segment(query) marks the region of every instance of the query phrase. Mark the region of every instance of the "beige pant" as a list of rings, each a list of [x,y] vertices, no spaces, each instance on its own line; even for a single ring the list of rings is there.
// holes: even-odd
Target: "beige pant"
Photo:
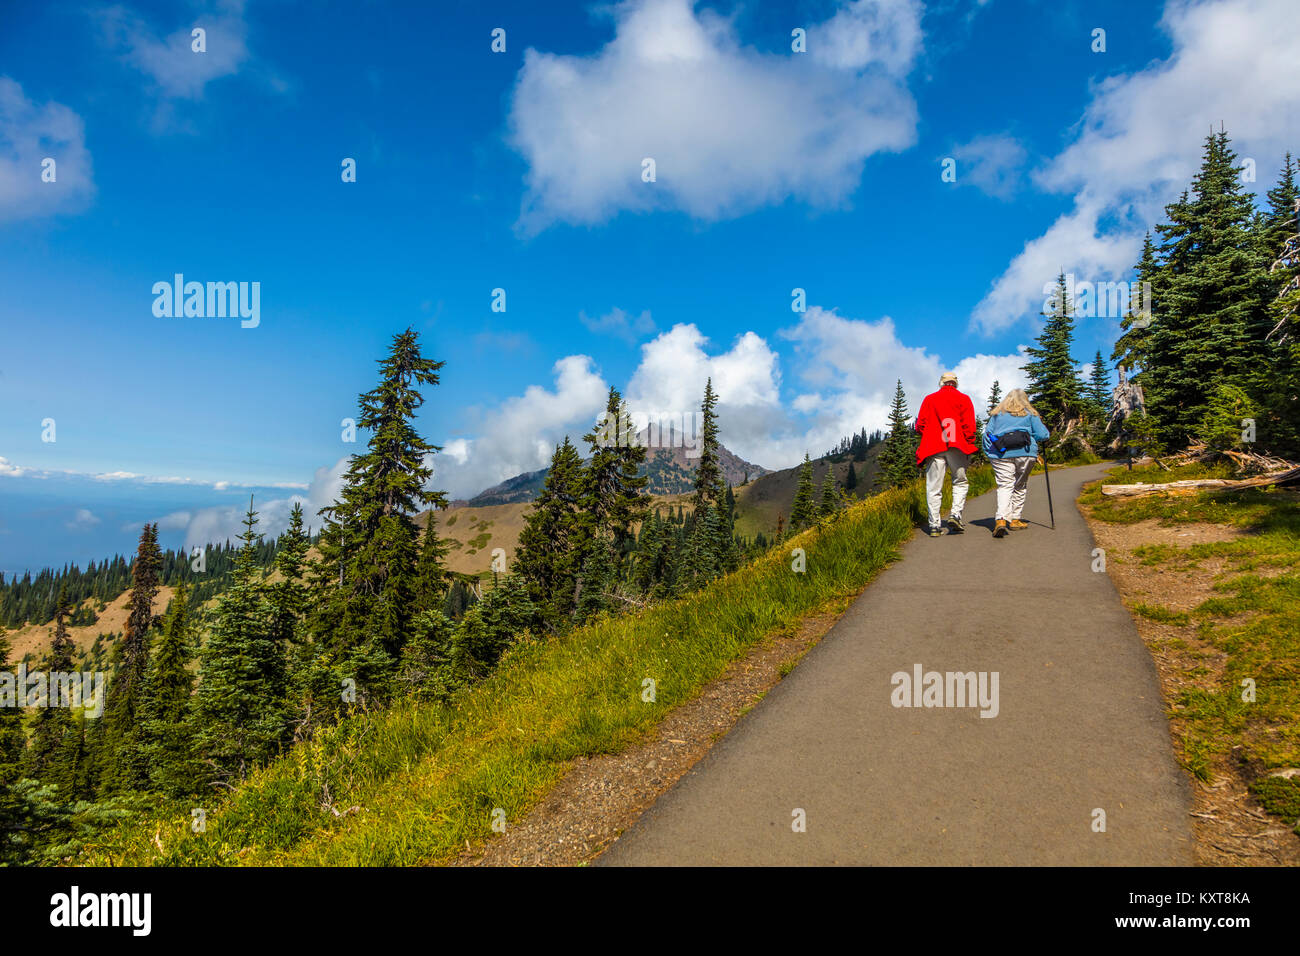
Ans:
[[[933,455],[927,458],[924,463],[929,521],[931,527],[939,527],[941,523],[941,504],[943,483],[946,471],[950,469],[953,473],[951,514],[959,517],[962,513],[967,496],[968,486],[966,472],[969,456],[957,449],[949,448],[945,452]]]
[[[1026,499],[1027,483],[1036,459],[1032,457],[1019,457],[1003,459],[990,459],[996,480],[996,496],[997,504],[996,519],[1015,520],[1020,518]]]

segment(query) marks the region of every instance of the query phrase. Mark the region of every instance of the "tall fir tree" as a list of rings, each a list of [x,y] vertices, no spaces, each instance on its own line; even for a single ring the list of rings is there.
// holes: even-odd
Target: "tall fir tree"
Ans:
[[[580,473],[578,484],[579,497],[577,554],[578,570],[573,602],[578,618],[587,619],[604,607],[615,583],[623,574],[623,563],[636,526],[647,509],[651,498],[643,492],[648,479],[641,472],[646,460],[646,448],[637,439],[635,427],[619,391],[611,387],[603,417],[584,439],[589,445],[590,458]]]
[[[1122,333],[1116,342],[1111,355],[1111,359],[1128,370],[1129,378],[1137,384],[1141,384],[1140,376],[1148,363],[1150,329],[1155,312],[1156,288],[1161,279],[1161,271],[1151,233],[1146,232],[1139,261],[1135,267],[1134,287],[1127,312],[1121,321]]]
[[[835,513],[841,506],[841,499],[839,489],[834,477],[834,470],[832,465],[828,462],[827,470],[822,484],[818,509],[819,516],[826,517]]]
[[[152,630],[156,622],[153,605],[158,589],[162,556],[157,541],[157,524],[150,524],[143,527],[132,569],[132,580],[125,631],[120,647],[120,656],[106,695],[104,716],[96,725],[96,750],[99,756],[99,788],[104,793],[128,792],[146,789],[149,783],[147,760],[141,748],[139,715],[147,670]]]
[[[74,670],[74,645],[68,633],[67,621],[70,611],[65,587],[60,587],[56,601],[55,627],[50,648],[41,665],[46,677],[46,699],[43,706],[38,706],[32,722],[31,739],[27,752],[26,775],[47,784],[56,785],[63,794],[73,791],[74,777],[69,750],[75,748],[72,708],[58,698],[62,682],[54,676],[69,674]]]
[[[991,388],[987,406],[986,413],[990,411],[999,404],[1002,399],[1002,394],[999,381],[995,380]]]
[[[450,545],[439,536],[432,508],[426,516],[425,528],[421,539],[417,573],[417,592],[416,605],[419,612],[440,610],[444,607],[451,577],[445,566],[445,560],[450,551]]]
[[[916,453],[920,438],[915,431],[908,410],[906,396],[899,379],[889,415],[890,429],[878,459],[879,471],[875,479],[875,486],[886,489],[910,485],[917,477]]]
[[[1070,300],[1065,274],[1058,275],[1056,288],[1050,304],[1050,311],[1042,313],[1046,321],[1035,345],[1025,349],[1031,360],[1023,367],[1028,379],[1027,392],[1049,430],[1055,434],[1065,430],[1071,422],[1081,416],[1083,409],[1083,387],[1075,361],[1070,354],[1073,342],[1073,306]]]
[[[141,709],[143,753],[146,759],[153,788],[171,797],[179,797],[195,792],[196,782],[201,779],[202,769],[194,758],[194,730],[191,710],[194,679],[189,666],[192,659],[192,627],[188,587],[184,581],[177,588],[150,657]]]
[[[1207,136],[1201,167],[1188,192],[1165,208],[1170,222],[1156,226],[1162,237],[1161,277],[1156,290],[1158,307],[1146,341],[1147,367],[1142,377],[1149,412],[1156,417],[1158,437],[1167,445],[1180,446],[1195,432],[1208,411],[1210,396],[1222,385],[1247,387],[1258,362],[1267,331],[1266,303],[1270,286],[1267,268],[1251,233],[1255,220],[1252,201],[1241,183],[1236,156],[1224,131]]]
[[[413,515],[428,507],[446,508],[445,493],[425,490],[433,472],[428,458],[442,449],[427,442],[414,430],[414,417],[425,401],[419,386],[437,384],[443,363],[422,356],[417,334],[409,328],[393,337],[388,356],[380,361],[380,385],[359,397],[358,427],[370,433],[366,452],[352,456],[338,501],[320,511],[325,521],[319,541],[321,558],[316,572],[317,600],[311,627],[317,638],[344,651],[369,643],[395,659],[406,637],[411,619],[417,611],[419,530]]]
[[[697,509],[704,504],[715,505],[720,504],[725,486],[719,452],[720,447],[716,409],[717,399],[709,377],[706,381],[706,386],[701,406],[700,455],[696,465],[693,503]]]
[[[799,470],[796,491],[792,505],[789,526],[790,532],[796,532],[812,524],[815,518],[813,467],[807,452]]]
[[[258,519],[250,500],[230,585],[218,601],[215,623],[200,656],[199,687],[194,699],[196,737],[199,750],[212,768],[215,780],[230,782],[242,780],[254,769],[274,756],[287,738],[283,650],[272,632],[272,611],[261,582],[256,557]]]
[[[525,520],[516,551],[514,567],[525,586],[544,626],[554,630],[572,616],[574,595],[579,571],[581,529],[578,522],[581,505],[583,463],[576,449],[566,435],[563,444],[556,446],[544,484]]]

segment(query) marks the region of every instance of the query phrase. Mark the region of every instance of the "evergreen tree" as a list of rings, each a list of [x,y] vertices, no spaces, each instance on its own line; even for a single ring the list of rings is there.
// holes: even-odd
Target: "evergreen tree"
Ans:
[[[916,451],[919,443],[919,437],[915,431],[908,411],[905,393],[899,380],[896,384],[896,391],[890,411],[890,430],[878,459],[879,472],[875,480],[876,486],[887,489],[908,486],[917,479]]]
[[[283,651],[272,632],[272,610],[260,582],[256,563],[257,515],[250,500],[230,588],[222,595],[216,610],[216,621],[200,657],[200,682],[194,702],[197,745],[220,779],[241,780],[256,767],[275,755],[286,735]]]
[[[60,681],[54,676],[74,672],[74,645],[68,634],[67,621],[70,611],[65,588],[61,588],[56,599],[55,629],[50,649],[45,657],[41,668],[45,673],[47,684],[44,706],[38,706],[32,723],[31,741],[28,747],[25,775],[58,787],[61,793],[66,794],[73,789],[73,777],[67,750],[73,746],[73,715],[67,701],[61,700]]]
[[[300,503],[295,503],[291,512],[289,526],[279,540],[275,564],[280,579],[264,588],[271,614],[270,638],[278,644],[281,654],[286,654],[290,646],[300,638],[300,623],[307,609],[308,591],[303,581],[309,542],[303,526],[303,513]]]
[[[141,748],[139,716],[147,670],[151,632],[156,622],[152,606],[158,590],[161,555],[157,542],[157,524],[143,527],[132,569],[132,584],[125,631],[120,647],[120,658],[107,692],[104,715],[97,728],[97,742],[100,755],[100,787],[102,792],[135,791],[148,788],[148,764]]]
[[[847,492],[852,492],[856,489],[858,481],[853,462],[850,461],[844,484],[844,490]]]
[[[791,532],[796,532],[812,524],[815,519],[815,514],[813,498],[813,470],[809,455],[806,452],[804,461],[800,468],[796,493],[793,501],[789,526]]]
[[[579,473],[579,498],[577,555],[579,571],[573,601],[579,619],[587,619],[603,606],[622,570],[621,564],[633,535],[633,528],[645,512],[650,500],[643,490],[647,482],[646,476],[640,473],[645,462],[646,450],[636,439],[635,427],[618,390],[611,387],[603,417],[592,432],[583,437],[590,447],[590,457],[585,468]]]
[[[1236,158],[1224,131],[1207,137],[1202,165],[1188,194],[1166,207],[1170,223],[1156,227],[1163,237],[1161,277],[1157,290],[1158,309],[1147,340],[1147,367],[1142,378],[1149,412],[1156,415],[1158,438],[1171,445],[1181,444],[1197,427],[1206,414],[1210,395],[1222,384],[1247,387],[1260,357],[1267,330],[1266,305],[1271,284],[1252,232],[1254,218],[1252,201],[1241,184]]]
[[[991,389],[988,401],[987,412],[991,412],[1002,400],[1002,394],[999,381],[995,380]]]
[[[1069,299],[1065,275],[1061,274],[1058,279],[1050,313],[1042,313],[1047,320],[1035,346],[1025,349],[1032,360],[1023,367],[1029,381],[1026,390],[1050,431],[1054,433],[1065,431],[1070,422],[1081,416],[1083,384],[1080,380],[1075,361],[1070,354],[1073,338],[1072,304]]]
[[[438,610],[444,606],[451,578],[445,567],[445,559],[450,550],[450,545],[439,536],[436,529],[432,508],[426,516],[426,523],[420,546],[420,553],[417,571],[417,608],[421,611]]]
[[[1141,385],[1139,376],[1148,363],[1150,328],[1155,313],[1155,290],[1161,279],[1161,272],[1156,256],[1156,250],[1149,231],[1144,238],[1141,256],[1135,268],[1136,280],[1136,290],[1130,301],[1128,312],[1121,321],[1122,332],[1113,349],[1111,359],[1130,370],[1130,379]],[[1150,290],[1150,301],[1144,301],[1146,288]]]
[[[1093,360],[1089,384],[1089,400],[1099,411],[1104,419],[1109,410],[1111,388],[1108,369],[1099,349]]]
[[[142,727],[142,747],[153,787],[169,796],[179,797],[193,792],[202,770],[194,760],[194,731],[191,721],[191,698],[193,690],[193,677],[188,666],[192,658],[191,620],[187,585],[182,581],[175,593],[150,658],[141,709]]]
[[[826,517],[838,511],[841,506],[841,501],[838,487],[835,480],[833,467],[829,464],[822,484],[818,512],[819,516]]]
[[[722,499],[724,484],[719,453],[719,442],[716,409],[717,397],[708,378],[706,382],[706,387],[701,407],[701,448],[696,470],[693,504],[697,510],[704,504],[717,505]]]
[[[579,524],[580,498],[583,466],[578,452],[566,437],[554,452],[544,485],[526,518],[516,551],[514,566],[544,624],[553,629],[572,615],[575,590],[579,569],[579,547],[581,536]]]
[[[419,530],[412,515],[427,507],[446,508],[445,494],[424,490],[433,473],[428,458],[441,449],[423,440],[413,427],[413,420],[424,399],[418,386],[438,384],[442,363],[422,357],[416,332],[409,329],[394,336],[388,357],[380,361],[381,384],[359,397],[358,426],[370,432],[367,452],[352,456],[338,502],[320,510],[325,519],[319,543],[322,558],[317,572],[319,600],[312,619],[315,636],[345,651],[371,641],[393,658],[399,653],[418,603],[417,548]]]

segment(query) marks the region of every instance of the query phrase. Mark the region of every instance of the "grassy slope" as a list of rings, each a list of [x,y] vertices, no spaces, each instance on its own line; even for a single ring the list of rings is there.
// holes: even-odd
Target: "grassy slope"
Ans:
[[[1300,767],[1300,496],[1287,489],[1210,492],[1174,497],[1151,497],[1127,500],[1104,498],[1096,484],[1080,499],[1097,519],[1118,523],[1154,519],[1166,524],[1210,523],[1231,526],[1246,533],[1229,541],[1204,542],[1181,547],[1165,544],[1137,548],[1134,556],[1143,563],[1178,570],[1195,569],[1202,560],[1217,559],[1226,562],[1213,587],[1217,594],[1188,612],[1147,604],[1134,607],[1134,612],[1163,623],[1186,626],[1223,661],[1220,676],[1208,690],[1203,683],[1184,690],[1175,702],[1175,717],[1182,730],[1181,758],[1192,774],[1209,781],[1211,756],[1230,754],[1239,746],[1238,759],[1253,767],[1258,778],[1252,789],[1267,809],[1284,817],[1300,833],[1300,778],[1269,777],[1264,770]],[[1192,467],[1167,471],[1152,469],[1119,470],[1102,483],[1161,482],[1197,477],[1222,477],[1221,472]],[[1242,681],[1248,678],[1256,682],[1256,701],[1243,701]]]
[[[516,644],[495,672],[452,706],[407,703],[347,721],[260,772],[231,795],[208,803],[206,833],[192,834],[189,807],[120,829],[103,844],[88,848],[82,862],[119,865],[172,864],[404,865],[439,862],[456,853],[466,842],[490,836],[492,810],[502,807],[511,821],[523,817],[577,756],[616,751],[637,740],[674,707],[692,698],[730,662],[767,635],[793,629],[807,614],[844,605],[896,556],[898,545],[910,535],[922,502],[916,486],[861,502],[694,595],[575,630],[557,640]],[[797,546],[807,550],[807,572],[793,573],[789,553]],[[972,475],[976,494],[993,484],[986,468]],[[641,701],[644,679],[656,681],[656,701]]]

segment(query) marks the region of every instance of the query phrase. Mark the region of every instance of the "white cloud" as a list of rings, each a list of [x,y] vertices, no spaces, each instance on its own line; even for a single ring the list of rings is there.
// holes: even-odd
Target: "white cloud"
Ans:
[[[592,333],[611,335],[631,344],[656,330],[656,326],[648,310],[644,310],[637,316],[632,316],[620,308],[615,307],[609,312],[596,318],[588,317],[584,311],[579,314],[580,321]]]
[[[65,523],[65,527],[73,531],[87,531],[101,523],[101,519],[95,515],[88,509],[81,508],[76,510],[73,518]]]
[[[62,104],[49,102],[39,105],[26,97],[20,84],[7,77],[0,76],[0,222],[33,218],[60,213],[72,213],[84,208],[94,192],[91,158],[85,144],[84,124],[80,116]],[[54,182],[43,181],[43,160],[54,159]]]
[[[434,476],[431,486],[448,492],[452,498],[470,497],[508,477],[548,466],[556,444],[568,433],[575,441],[592,426],[607,400],[608,386],[587,355],[569,355],[553,364],[554,388],[531,385],[520,395],[509,398],[490,410],[475,409],[468,412],[474,436],[444,442],[444,451],[432,457]]]
[[[528,49],[515,87],[509,120],[511,142],[529,163],[520,226],[533,233],[557,221],[584,224],[604,222],[621,211],[680,210],[703,221],[727,218],[793,197],[821,207],[840,203],[855,189],[870,155],[909,148],[916,139],[917,107],[904,82],[921,45],[917,0],[858,0],[844,4],[828,22],[809,25],[808,53],[764,52],[742,46],[731,23],[709,10],[696,11],[691,0],[629,0],[612,8],[616,36],[598,52],[588,56],[559,55]],[[656,182],[642,182],[642,160],[655,160]]]
[[[1140,249],[1140,236],[1189,182],[1199,165],[1204,137],[1223,122],[1241,158],[1255,158],[1259,174],[1256,190],[1269,187],[1268,172],[1276,169],[1300,125],[1300,23],[1293,0],[1222,0],[1218,2],[1168,1],[1160,24],[1172,42],[1172,55],[1135,73],[1108,78],[1097,84],[1071,143],[1034,177],[1043,189],[1074,193],[1074,207],[1019,253],[973,311],[972,324],[989,332],[1002,331],[1040,309],[1043,285],[1063,270],[1090,281],[1116,281],[1128,275]]]
[[[0,476],[15,477],[25,477],[28,473],[28,469],[13,464],[6,458],[0,456]]]
[[[797,396],[792,407],[806,416],[801,433],[773,436],[768,467],[786,467],[798,461],[806,450],[815,456],[825,452],[842,438],[865,427],[869,431],[885,428],[897,381],[901,381],[907,397],[909,414],[915,416],[922,398],[939,387],[939,376],[945,371],[956,371],[961,390],[970,395],[981,415],[994,379],[999,381],[1003,390],[1024,385],[1024,350],[1005,356],[977,354],[950,365],[923,348],[902,343],[889,316],[873,321],[846,318],[814,305],[783,336],[795,342],[801,381],[813,389]]]
[[[196,100],[202,97],[205,87],[214,80],[234,74],[249,58],[247,43],[247,26],[243,17],[244,0],[227,0],[216,4],[213,12],[193,16],[164,37],[159,37],[150,25],[124,5],[114,5],[99,14],[105,38],[126,62],[149,77],[163,98]],[[204,53],[192,50],[192,32],[197,27],[206,31]]]
[[[778,357],[763,338],[750,331],[736,337],[728,350],[713,356],[704,349],[708,340],[694,324],[679,324],[642,346],[642,358],[627,387],[627,397],[631,412],[639,427],[649,420],[667,422],[698,414],[707,380],[711,378],[718,400],[718,411],[723,443],[738,455],[759,464],[766,464],[750,456],[763,452],[773,428],[779,428],[787,415],[780,401],[780,374]]]
[[[989,195],[1002,200],[1010,199],[1019,187],[1027,154],[1020,142],[1008,134],[979,136],[952,149],[952,157],[957,160],[956,184],[974,186]]]

